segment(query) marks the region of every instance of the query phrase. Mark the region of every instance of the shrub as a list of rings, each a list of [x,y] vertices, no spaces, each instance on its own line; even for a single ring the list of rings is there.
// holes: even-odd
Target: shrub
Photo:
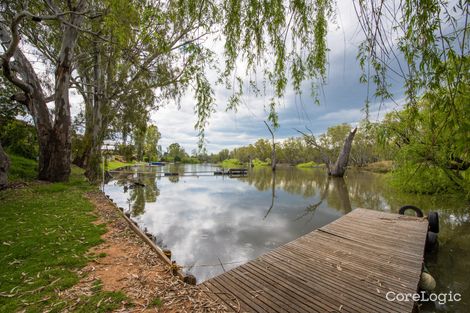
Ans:
[[[13,120],[1,127],[0,128],[0,141],[5,150],[10,153],[30,159],[34,160],[37,158],[39,149],[38,147],[36,131],[34,127],[30,125],[23,121],[17,120]]]

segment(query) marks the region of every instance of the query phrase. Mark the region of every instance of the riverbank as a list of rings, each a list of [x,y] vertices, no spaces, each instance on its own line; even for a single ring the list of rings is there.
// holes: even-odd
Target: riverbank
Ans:
[[[85,180],[82,169],[73,168],[69,183],[48,183],[31,180],[31,174],[35,172],[35,162],[12,156],[12,169],[15,187],[0,192],[0,219],[2,223],[0,253],[0,259],[3,265],[0,269],[0,312],[78,312],[145,311],[181,312],[223,311],[222,307],[213,302],[197,287],[187,285],[172,276],[169,268],[160,261],[155,253],[131,230],[115,208],[91,185]]]
[[[358,169],[372,172],[377,173],[387,173],[393,170],[393,162],[390,160],[386,160],[384,161],[380,161],[366,164],[366,165],[362,167],[358,167]]]
[[[217,164],[221,167],[224,168],[248,168],[250,165],[248,163],[244,163],[240,161],[237,159],[227,159]],[[258,159],[254,159],[251,164],[255,167],[264,167],[271,166],[271,162],[262,161]]]
[[[325,167],[325,165],[323,164],[319,164],[313,161],[309,161],[311,162],[301,163],[294,165],[298,168],[316,168]]]

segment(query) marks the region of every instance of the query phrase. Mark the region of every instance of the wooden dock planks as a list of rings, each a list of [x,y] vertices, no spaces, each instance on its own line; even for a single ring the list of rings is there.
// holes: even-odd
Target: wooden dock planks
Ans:
[[[210,296],[224,303],[230,308],[237,312],[413,312],[414,302],[391,302],[386,300],[386,293],[390,291],[397,293],[413,293],[417,291],[421,272],[428,224],[426,219],[406,216],[365,209],[357,209],[329,224],[267,253],[245,264],[200,284],[207,287]]]

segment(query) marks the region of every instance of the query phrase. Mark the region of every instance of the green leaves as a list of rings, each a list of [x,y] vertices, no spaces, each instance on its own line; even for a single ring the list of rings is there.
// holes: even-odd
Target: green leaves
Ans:
[[[448,88],[451,95],[463,83],[461,75],[463,72],[461,66],[456,67],[448,66],[469,54],[468,27],[469,5],[460,1],[456,2],[444,2],[436,0],[400,1],[397,7],[394,2],[374,1],[361,1],[355,4],[359,19],[366,38],[359,47],[358,59],[364,74],[360,81],[366,82],[365,75],[370,78],[376,87],[375,96],[381,99],[386,99],[391,97],[389,81],[398,79],[403,84],[409,105],[416,105],[420,95],[428,90],[438,88],[444,83]],[[452,71],[459,73],[456,77]],[[453,100],[448,104],[454,106]]]
[[[409,105],[401,112],[389,114],[383,123],[389,141],[399,147],[396,156],[397,168],[394,174],[394,183],[402,186],[409,191],[429,193],[459,191],[470,195],[470,181],[468,173],[470,166],[470,149],[468,145],[470,141],[470,108],[468,104],[470,100],[470,76],[467,71],[461,77],[462,83],[457,90],[450,90],[443,81],[440,87],[427,91],[415,105]],[[459,60],[454,64],[462,64],[462,68],[466,70],[469,65],[469,58],[467,57],[463,60]],[[452,64],[448,63],[448,68],[452,69]]]
[[[199,131],[199,147],[202,148],[204,144],[204,132],[205,128],[208,123],[208,120],[211,114],[215,112],[215,103],[214,94],[210,84],[206,77],[203,73],[196,73],[196,87],[195,94],[197,103],[194,109],[198,119],[196,124],[195,129]]]
[[[244,1],[224,1],[222,8],[224,14],[223,31],[225,38],[225,66],[224,75],[228,82],[228,77],[235,74],[237,61],[246,61],[246,73],[263,73],[261,80],[264,85],[267,81],[272,88],[272,96],[277,99],[282,98],[288,85],[288,75],[292,80],[293,88],[297,94],[302,94],[301,85],[303,81],[316,80],[323,82],[326,75],[326,58],[327,48],[326,39],[328,20],[333,18],[333,2],[328,0],[304,1],[300,0],[287,3],[280,0],[266,1],[248,0]],[[275,105],[270,104],[269,119],[275,122]],[[238,104],[231,99],[230,106]],[[316,84],[312,84],[312,88],[316,88]]]

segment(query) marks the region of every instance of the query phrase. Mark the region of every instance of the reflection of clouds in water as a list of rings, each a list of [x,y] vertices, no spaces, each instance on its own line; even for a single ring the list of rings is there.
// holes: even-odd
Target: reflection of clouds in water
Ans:
[[[172,250],[173,258],[181,265],[188,266],[200,282],[223,272],[218,260],[224,264],[224,269],[228,270],[298,237],[335,219],[340,215],[326,206],[311,214],[309,219],[299,220],[298,217],[316,197],[306,197],[305,194],[298,195],[277,185],[273,209],[267,213],[272,201],[270,188],[263,191],[243,179],[233,179],[225,177],[201,177],[182,177],[178,183],[172,183],[166,178],[157,178],[158,189],[161,191],[156,202],[145,204],[145,210],[142,215],[134,218],[156,236],[168,248]],[[140,192],[132,189],[129,193],[123,193],[123,185],[112,181],[105,189],[120,206],[127,208],[127,200],[131,194]],[[261,185],[270,184],[270,177],[264,177]]]
[[[294,218],[305,206],[305,199],[292,196],[288,194],[280,196],[283,200],[276,204],[273,211],[265,221],[263,219],[271,199],[270,191],[260,192],[253,187],[240,181],[228,179],[214,181],[213,177],[195,179],[188,177],[185,184],[170,184],[162,180],[159,186],[161,193],[156,204],[147,203],[145,212],[141,217],[142,222],[148,230],[163,238],[165,245],[172,250],[175,259],[180,264],[188,266],[197,265],[190,271],[201,281],[222,272],[221,266],[217,266],[220,257],[221,263],[228,263],[236,261],[247,261],[286,242],[294,239],[316,227],[311,225],[304,225],[298,226]],[[224,264],[225,271],[233,267],[241,264]],[[197,266],[213,264],[214,266]],[[295,197],[302,201],[296,201]]]
[[[429,197],[405,197],[394,192],[390,192],[381,181],[379,176],[368,173],[349,171],[345,180],[327,178],[323,170],[303,170],[279,168],[276,174],[275,185],[275,195],[273,207],[269,211],[272,201],[272,177],[269,169],[257,169],[247,177],[233,179],[226,177],[208,176],[191,177],[181,176],[178,183],[173,183],[166,177],[155,176],[157,186],[152,186],[152,197],[145,197],[146,203],[142,215],[134,218],[144,227],[157,236],[158,240],[171,250],[177,263],[186,266],[195,266],[190,270],[200,282],[223,272],[218,260],[224,263],[225,271],[243,263],[227,264],[236,261],[247,261],[330,222],[357,207],[361,207],[395,212],[405,202],[431,209]],[[106,191],[121,207],[128,208],[127,200],[140,191],[130,188],[126,194],[123,189],[126,184],[125,177],[120,182],[112,181],[106,187]],[[467,215],[457,213],[454,209],[448,212],[442,212],[442,225],[448,223],[454,225],[469,219]],[[202,166],[192,166],[186,171],[208,170]],[[157,202],[149,203],[147,199],[155,197]],[[450,202],[450,208],[459,206]],[[443,201],[437,201],[440,207]]]

